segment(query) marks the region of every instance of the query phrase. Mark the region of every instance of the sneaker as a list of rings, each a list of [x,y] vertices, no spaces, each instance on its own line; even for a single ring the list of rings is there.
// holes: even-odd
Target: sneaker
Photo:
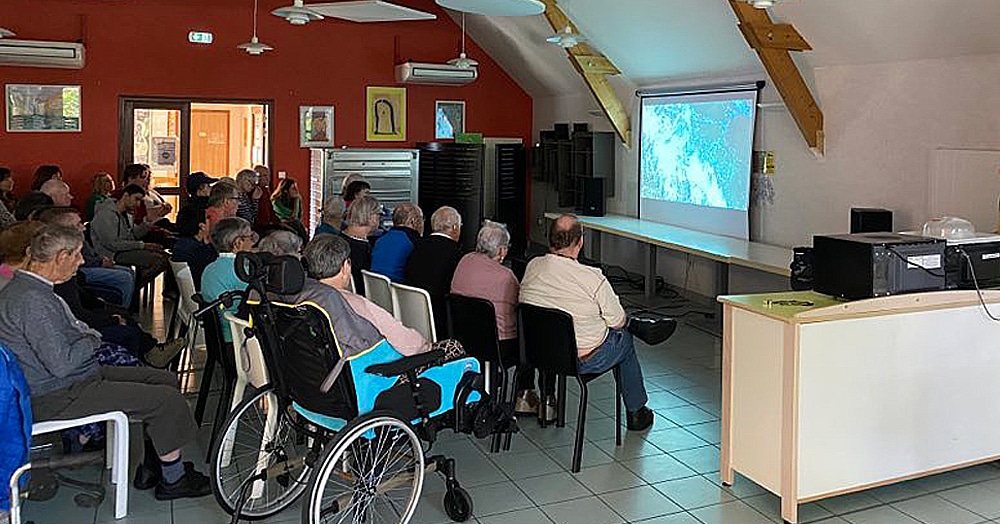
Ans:
[[[644,406],[633,412],[627,412],[627,428],[631,431],[644,431],[648,429],[653,425],[654,419],[654,414],[648,407]]]
[[[177,338],[172,340],[162,343],[156,345],[147,352],[143,358],[147,364],[153,367],[162,369],[167,367],[174,358],[184,349],[185,341],[183,338]]]
[[[195,498],[209,495],[212,491],[209,478],[193,469],[188,469],[185,463],[185,474],[176,482],[172,484],[167,484],[161,481],[156,486],[154,495],[157,500],[164,501],[173,500],[183,498]]]
[[[539,399],[535,390],[524,390],[519,392],[515,401],[515,415],[535,415],[538,413],[539,403]]]
[[[540,403],[538,409],[538,418],[546,423],[551,423],[557,421],[558,415],[556,399],[554,395],[548,395],[544,403]]]

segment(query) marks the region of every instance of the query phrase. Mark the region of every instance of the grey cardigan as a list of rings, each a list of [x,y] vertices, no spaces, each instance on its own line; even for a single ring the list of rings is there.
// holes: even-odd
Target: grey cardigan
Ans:
[[[12,350],[17,357],[33,396],[41,396],[98,376],[99,366],[95,359],[95,352],[101,344],[101,336],[73,316],[68,307],[54,292],[52,284],[31,273],[18,271],[10,282],[0,290],[0,342]]]
[[[117,252],[144,249],[144,243],[138,240],[150,230],[150,224],[134,224],[130,214],[118,211],[117,207],[113,201],[108,201],[105,205],[99,206],[93,219],[90,224],[90,233],[93,246],[100,255],[113,259]]]

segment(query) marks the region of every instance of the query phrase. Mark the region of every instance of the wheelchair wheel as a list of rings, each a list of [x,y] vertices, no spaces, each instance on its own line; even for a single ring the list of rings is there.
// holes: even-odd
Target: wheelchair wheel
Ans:
[[[445,511],[449,518],[455,522],[465,522],[471,517],[473,505],[471,496],[462,488],[455,486],[447,491],[443,501]]]
[[[303,505],[303,523],[318,524],[333,522],[367,523],[380,522],[407,524],[417,507],[423,485],[424,457],[421,441],[408,423],[387,413],[373,413],[354,420],[344,428],[328,446],[318,467],[314,469],[309,488],[307,503]]]
[[[305,459],[308,452],[308,439],[303,437],[289,421],[286,414],[280,413],[278,400],[271,388],[266,387],[240,404],[228,418],[212,449],[211,477],[213,492],[220,506],[229,514],[234,514],[239,508],[241,519],[258,520],[276,514],[294,502],[307,486],[310,468]],[[264,479],[251,479],[260,474]]]

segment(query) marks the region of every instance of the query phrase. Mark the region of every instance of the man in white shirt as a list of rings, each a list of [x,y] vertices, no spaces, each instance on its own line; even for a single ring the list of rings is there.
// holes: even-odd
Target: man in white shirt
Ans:
[[[572,316],[578,349],[579,372],[584,374],[601,373],[616,366],[620,368],[622,393],[627,412],[628,429],[638,431],[647,430],[653,423],[653,413],[645,405],[648,399],[631,333],[626,328],[628,318],[611,285],[598,268],[582,265],[577,260],[583,246],[582,227],[575,215],[563,215],[553,222],[549,235],[550,251],[546,256],[536,258],[528,264],[520,289],[520,302],[565,311]]]

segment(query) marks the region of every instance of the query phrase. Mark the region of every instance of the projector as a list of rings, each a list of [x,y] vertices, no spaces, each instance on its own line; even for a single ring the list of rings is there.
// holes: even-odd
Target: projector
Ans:
[[[944,240],[896,233],[861,233],[855,234],[814,236],[814,290],[820,293],[850,299],[860,299],[924,291],[943,290],[945,286],[944,258],[946,245]]]

